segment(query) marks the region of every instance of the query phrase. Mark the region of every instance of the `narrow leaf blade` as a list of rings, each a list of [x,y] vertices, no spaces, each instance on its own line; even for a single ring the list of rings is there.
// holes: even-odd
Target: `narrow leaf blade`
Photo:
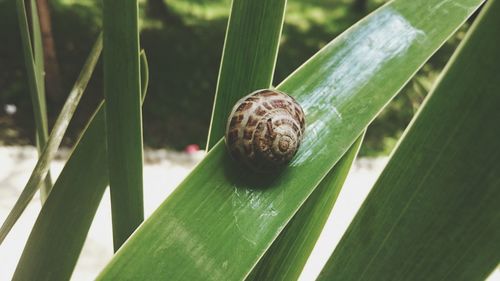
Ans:
[[[286,0],[233,0],[226,36],[214,105],[207,145],[207,150],[211,149],[220,139],[224,134],[228,115],[233,105],[242,97],[258,89],[271,87],[285,12]]]
[[[142,173],[143,157],[142,120],[140,90],[139,34],[138,23],[138,0],[127,1],[103,0],[104,58],[104,92],[106,100],[106,126],[107,146],[113,227],[113,243],[116,251],[135,229],[144,220],[143,195],[143,177]]]
[[[46,177],[50,168],[51,161],[53,160],[71,119],[90,79],[101,52],[102,46],[102,37],[100,35],[93,47],[86,62],[65,103],[55,123],[49,139],[44,147],[29,179],[21,194],[0,229],[0,244],[4,239],[26,208]]]
[[[44,76],[43,50],[41,40],[41,33],[39,25],[39,20],[35,0],[30,0],[31,29],[34,36],[30,36],[30,30],[28,26],[28,18],[24,0],[16,0],[18,20],[20,29],[23,52],[25,63],[29,89],[32,103],[36,130],[36,140],[38,153],[41,154],[48,140],[48,131],[46,105],[45,97]],[[43,204],[52,184],[49,176],[48,176],[43,186],[43,190],[41,193],[41,200]]]
[[[105,101],[98,108],[83,132],[54,186],[49,197],[43,206],[29,237],[15,272],[13,280],[69,280],[76,264],[93,219],[108,183],[107,162],[105,139],[105,115],[104,111]],[[148,67],[146,55],[142,50],[141,55],[141,90],[143,101],[145,97],[148,84]]]
[[[47,124],[47,111],[46,106],[45,83],[45,73],[44,54],[41,29],[40,26],[40,22],[36,0],[30,0],[31,22],[31,26],[33,41],[33,50],[37,81],[37,94],[39,102],[41,116],[44,120],[40,121]],[[43,205],[52,187],[52,182],[50,174],[49,172],[40,188],[40,199]],[[39,155],[42,154],[44,148],[48,140],[47,131],[44,135],[40,136],[37,132],[37,140],[38,138],[37,146]],[[48,124],[47,129],[48,131]]]
[[[363,139],[364,132],[337,163],[329,172],[305,202],[266,252],[247,279],[245,280],[272,280],[276,281],[281,280],[298,280],[299,277],[313,249],[330,214],[359,150]]]

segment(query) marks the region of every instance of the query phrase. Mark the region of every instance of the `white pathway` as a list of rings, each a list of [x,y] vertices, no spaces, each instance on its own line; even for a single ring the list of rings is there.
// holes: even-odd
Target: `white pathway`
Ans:
[[[300,281],[314,280],[333,250],[367,194],[387,160],[385,157],[375,159],[361,159],[356,161],[331,215],[314,251],[302,274]],[[190,155],[183,153],[160,150],[145,152],[144,184],[145,215],[149,216],[180,182],[204,155]],[[107,191],[98,210],[83,250],[73,274],[72,280],[93,280],[107,262],[112,257],[112,242],[111,221],[109,193]],[[36,161],[36,150],[32,147],[0,147],[0,223],[4,221],[26,182]],[[38,194],[32,201],[23,215],[0,247],[0,280],[10,280],[17,264],[32,226],[40,209],[40,204]],[[61,159],[53,164],[51,171],[55,178],[62,168],[64,163]],[[490,280],[499,280],[491,275]]]

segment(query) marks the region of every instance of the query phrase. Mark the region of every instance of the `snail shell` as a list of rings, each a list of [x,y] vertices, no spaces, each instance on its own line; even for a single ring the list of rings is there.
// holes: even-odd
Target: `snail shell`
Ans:
[[[273,171],[289,162],[297,152],[305,129],[305,115],[300,105],[291,97],[284,93],[275,90],[263,89],[254,92],[240,99],[233,108],[227,123],[225,138],[227,148],[234,159],[245,164],[254,170],[260,172]]]

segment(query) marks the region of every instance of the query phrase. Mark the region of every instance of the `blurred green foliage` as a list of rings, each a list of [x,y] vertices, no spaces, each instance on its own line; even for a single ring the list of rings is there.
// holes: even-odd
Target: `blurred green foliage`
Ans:
[[[230,4],[229,0],[141,0],[141,46],[146,50],[150,64],[150,84],[143,112],[145,145],[153,148],[164,147],[182,149],[188,144],[194,143],[204,147],[208,130]],[[274,84],[277,84],[333,38],[371,11],[383,4],[384,0],[289,0],[277,64]],[[12,1],[0,1],[0,38],[4,38],[0,48],[0,144],[21,144],[34,143],[34,125],[21,52],[19,34]],[[51,2],[53,32],[65,93],[69,91],[101,26],[101,0],[57,0]],[[390,151],[422,101],[435,79],[464,34],[465,26],[425,65],[414,78],[372,124],[367,133],[361,154],[367,156],[386,154]],[[78,110],[64,143],[68,145],[73,143],[102,97],[102,67],[98,67]],[[54,121],[66,97],[48,97],[49,120]],[[17,113],[9,115],[5,109],[7,103],[17,106]]]

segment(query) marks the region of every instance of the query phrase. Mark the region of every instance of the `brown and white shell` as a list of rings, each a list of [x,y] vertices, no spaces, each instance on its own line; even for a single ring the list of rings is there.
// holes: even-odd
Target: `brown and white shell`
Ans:
[[[231,155],[236,161],[244,163],[255,171],[264,172],[270,172],[282,167],[291,160],[297,152],[305,130],[305,115],[300,105],[291,97],[284,93],[275,90],[263,89],[254,92],[240,99],[233,108],[227,123],[225,138],[226,145]]]

